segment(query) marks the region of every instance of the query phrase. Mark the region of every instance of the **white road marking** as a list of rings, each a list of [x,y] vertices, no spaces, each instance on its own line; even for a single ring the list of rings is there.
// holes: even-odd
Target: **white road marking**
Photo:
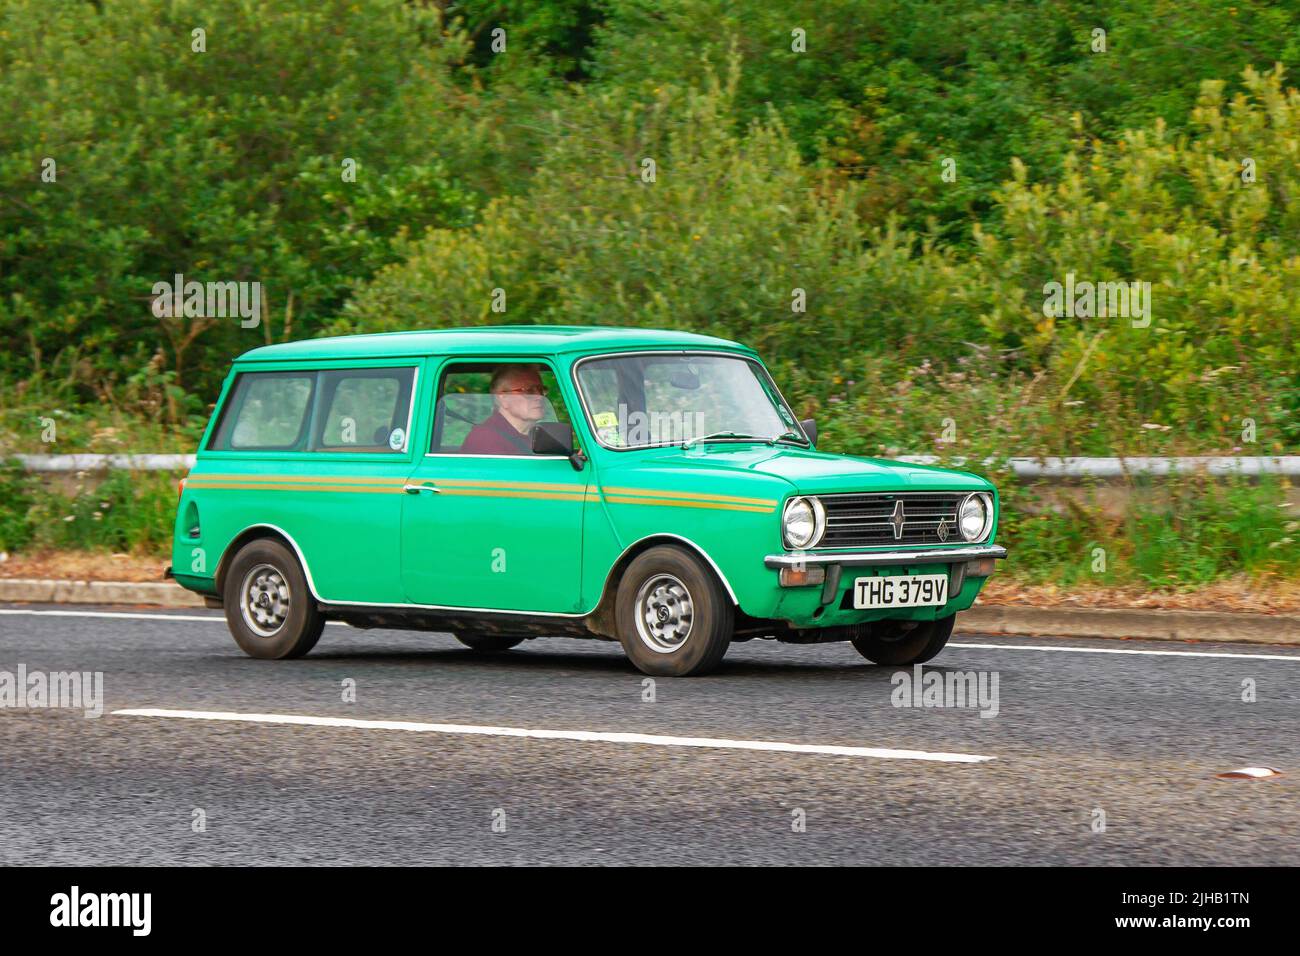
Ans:
[[[788,742],[669,736],[633,733],[521,728],[278,714],[217,712],[144,708],[112,711],[114,716],[128,716],[352,728],[372,730],[393,730],[432,733],[526,738],[592,742],[816,754],[957,763],[980,763],[996,759],[991,756],[868,747],[800,744]]]
[[[1017,645],[949,642],[946,647],[957,648],[988,648],[999,649],[1131,655],[1139,655],[1266,660],[1275,660],[1300,662],[1300,655],[1284,655],[1219,652],[1176,651],[1117,648],[1088,648],[1069,646],[1031,645]]]
[[[39,615],[52,616],[160,620],[207,621],[225,622],[224,616],[151,613],[108,612],[55,610],[0,609],[0,615]]]
[[[996,649],[1107,654],[1271,660],[1300,662],[1300,654],[1289,655],[1227,652],[1209,652],[1119,648],[1094,648],[1071,646],[950,642],[947,647],[969,649],[987,648]],[[0,615],[37,615],[75,617],[195,621],[225,623],[223,615],[197,615],[133,612],[78,611],[25,609],[0,609]],[[326,621],[329,625],[348,626],[342,621]]]
[[[205,615],[129,612],[111,612],[11,609],[0,609],[0,615],[42,615],[72,617],[108,618],[129,619],[197,621],[226,623],[224,615]],[[326,621],[329,625],[347,626],[343,621]]]

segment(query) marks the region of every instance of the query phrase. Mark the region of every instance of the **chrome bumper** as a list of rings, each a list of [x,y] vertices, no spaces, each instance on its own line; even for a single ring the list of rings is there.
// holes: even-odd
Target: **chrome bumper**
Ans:
[[[1006,547],[997,545],[977,545],[951,548],[912,549],[889,551],[792,554],[788,553],[769,555],[764,558],[765,566],[772,569],[834,565],[854,567],[925,564],[949,564],[984,558],[1004,559],[1007,555]]]

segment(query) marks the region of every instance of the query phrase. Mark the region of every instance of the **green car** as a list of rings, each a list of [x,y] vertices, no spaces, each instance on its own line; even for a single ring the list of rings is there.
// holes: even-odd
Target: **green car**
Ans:
[[[847,641],[872,662],[898,666],[926,661],[943,649],[958,612],[969,607],[1005,549],[994,544],[999,500],[991,483],[970,473],[817,452],[815,424],[797,420],[756,353],[739,343],[685,332],[561,326],[519,326],[364,335],[300,341],[255,349],[236,359],[180,495],[171,572],[178,583],[223,608],[237,645],[254,658],[300,657],[314,646],[327,619],[358,626],[448,631],[475,651],[500,652],[540,635],[618,640],[636,667],[650,675],[692,676],[716,668],[731,642],[764,637],[792,643]]]

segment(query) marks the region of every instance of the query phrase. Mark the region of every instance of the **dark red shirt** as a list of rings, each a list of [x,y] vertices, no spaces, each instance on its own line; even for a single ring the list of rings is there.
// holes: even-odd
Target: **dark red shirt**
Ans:
[[[460,453],[469,454],[502,455],[532,455],[531,438],[518,432],[501,414],[499,410],[495,410],[491,416],[471,429],[460,449]]]

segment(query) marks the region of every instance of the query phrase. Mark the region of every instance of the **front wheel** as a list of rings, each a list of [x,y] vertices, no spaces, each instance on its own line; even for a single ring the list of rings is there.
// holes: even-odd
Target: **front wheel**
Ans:
[[[251,657],[262,659],[283,659],[303,656],[313,648],[322,633],[324,623],[296,557],[282,543],[269,539],[260,539],[251,542],[239,550],[226,571],[223,588],[224,606],[229,630],[240,648]]]
[[[734,608],[713,572],[692,554],[674,546],[656,546],[631,561],[618,586],[615,610],[619,639],[629,659],[642,672],[655,676],[695,676],[717,668],[731,642],[734,629]]]
[[[852,639],[851,643],[862,656],[879,665],[908,665],[925,663],[935,657],[945,646],[952,632],[956,614],[935,620],[915,622],[903,621],[881,621],[863,625],[865,633]]]

